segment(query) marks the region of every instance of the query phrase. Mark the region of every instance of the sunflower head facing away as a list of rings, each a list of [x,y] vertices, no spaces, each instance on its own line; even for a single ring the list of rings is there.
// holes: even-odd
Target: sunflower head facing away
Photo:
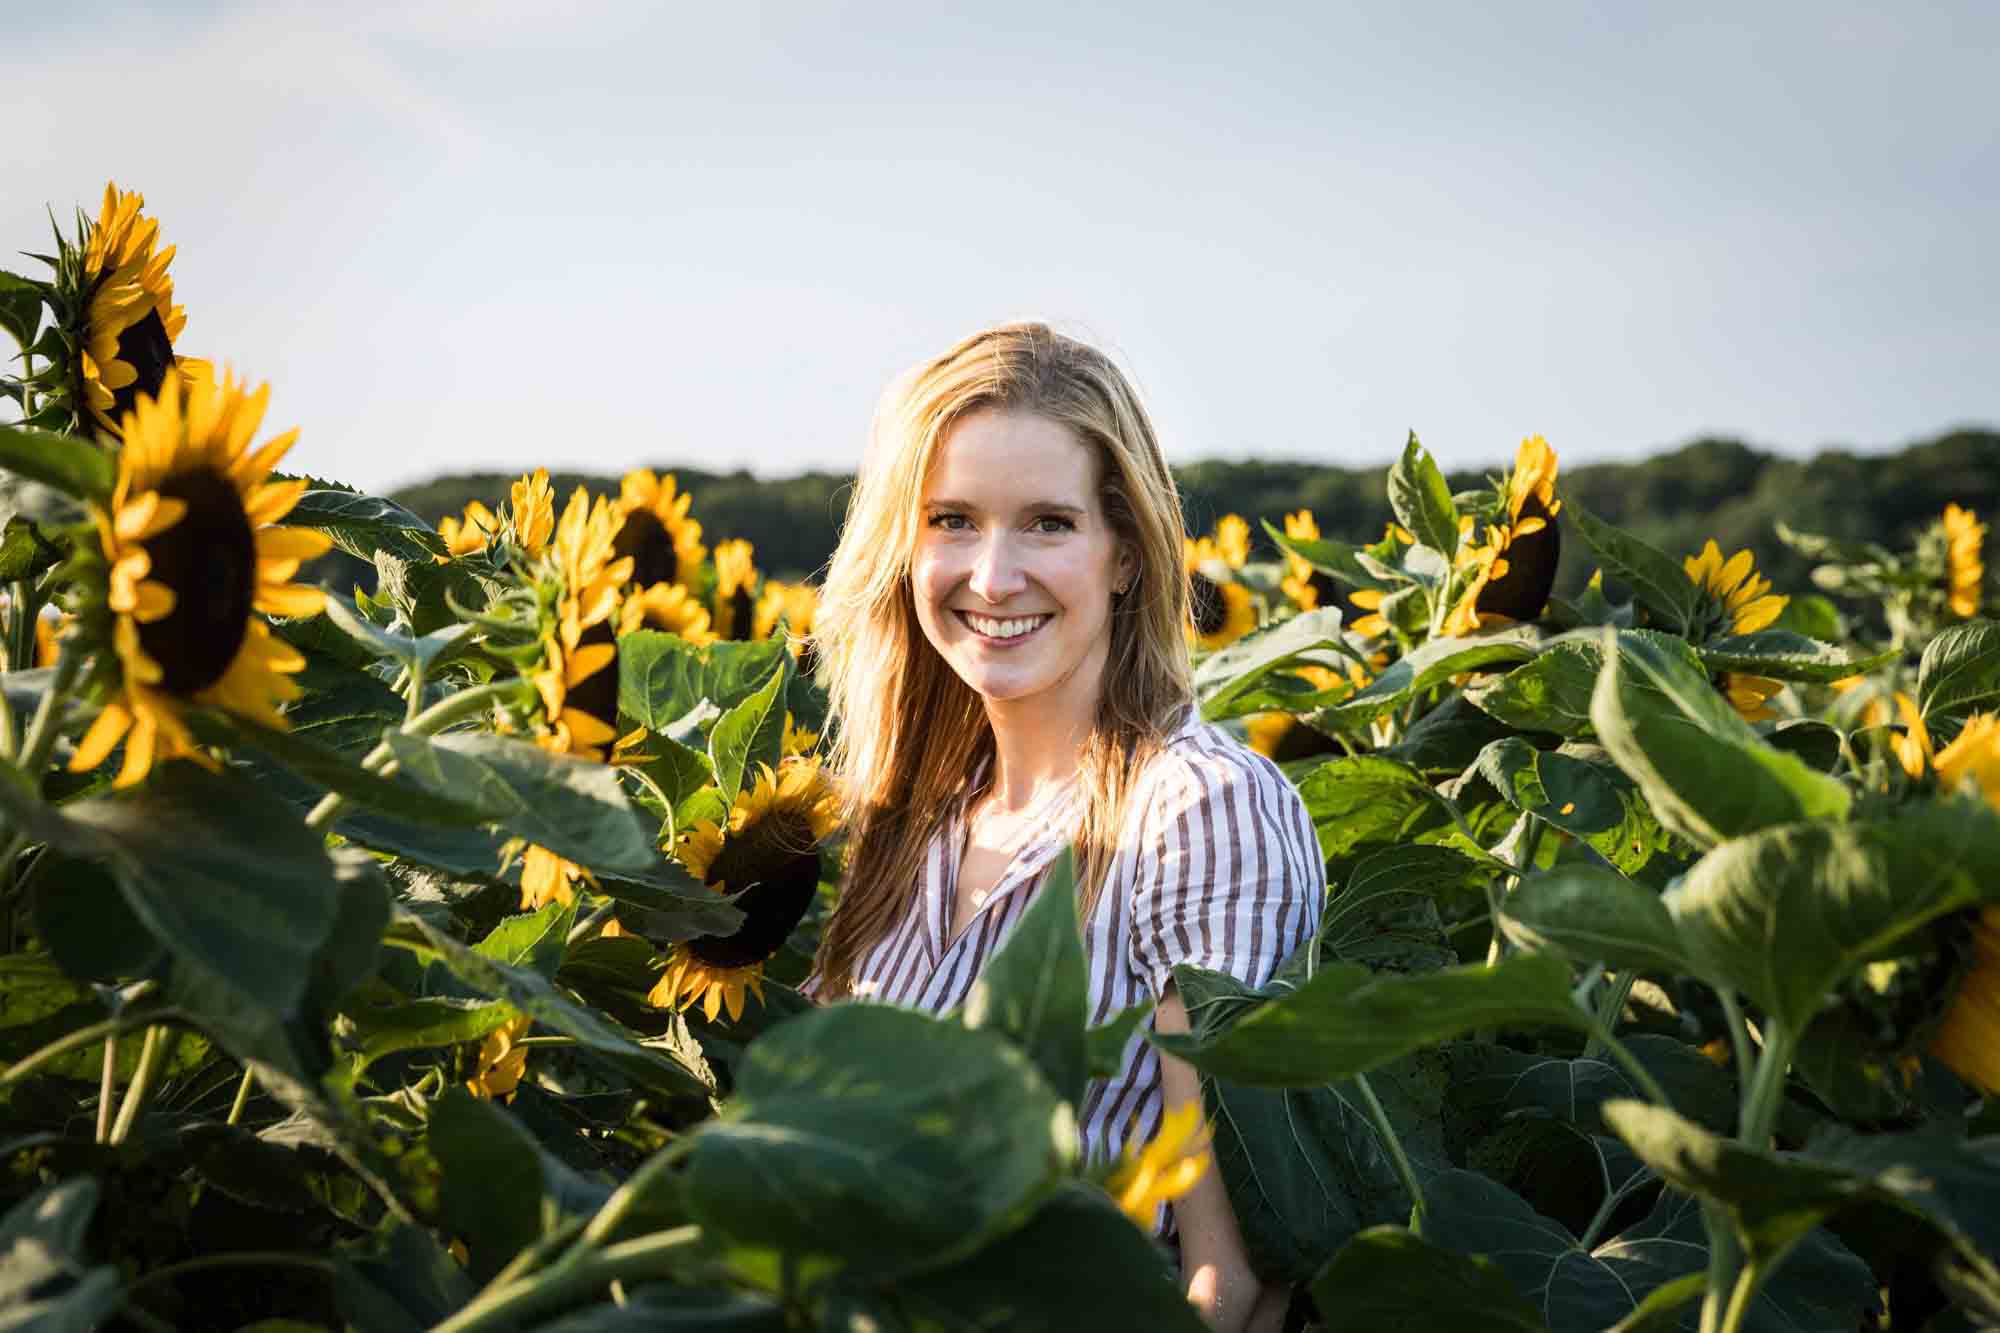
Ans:
[[[219,707],[278,729],[286,725],[276,706],[300,693],[288,676],[302,669],[305,661],[255,613],[304,618],[324,608],[320,590],[289,582],[303,561],[327,552],[332,541],[320,531],[271,526],[292,509],[307,482],[271,482],[267,476],[297,438],[294,430],[250,448],[266,407],[268,387],[246,394],[235,380],[183,382],[177,371],[167,372],[157,398],[141,395],[122,423],[125,441],[109,509],[92,509],[109,575],[106,601],[121,678],[119,689],[80,743],[70,767],[80,772],[97,766],[122,739],[127,751],[116,785],[141,781],[155,761],[185,756],[213,766],[194,744],[180,712],[191,703]]]
[[[1250,551],[1250,529],[1246,520],[1235,514],[1228,514],[1218,520],[1215,527],[1214,546],[1221,559],[1233,570],[1241,569],[1248,562]]]
[[[1978,521],[1975,513],[1950,502],[1945,508],[1941,521],[1945,539],[1947,604],[1951,615],[1960,618],[1970,618],[1978,614],[1985,571],[1983,563],[1983,540],[1987,527]]]
[[[1932,1040],[1929,1053],[1990,1095],[2000,1095],[2000,906],[1983,908],[1973,924],[1970,950],[1955,989]]]
[[[1280,587],[1302,612],[1336,604],[1339,595],[1337,583],[1302,557],[1287,551],[1285,555],[1285,571]],[[1284,516],[1284,524],[1287,537],[1296,541],[1318,541],[1321,537],[1315,518],[1309,510],[1302,509]]]
[[[629,595],[629,601],[640,608],[641,621],[644,627],[674,634],[694,644],[705,644],[715,641],[709,610],[680,583],[657,582]]]
[[[752,637],[755,620],[757,574],[752,543],[742,538],[722,541],[714,550],[715,577],[713,627],[718,637],[727,640],[743,640]]]
[[[1514,466],[1501,488],[1500,517],[1488,527],[1485,543],[1470,546],[1461,534],[1460,554],[1473,568],[1473,577],[1445,622],[1444,633],[1455,636],[1471,633],[1490,624],[1532,621],[1541,615],[1548,602],[1560,556],[1560,528],[1556,521],[1562,505],[1553,492],[1558,469],[1556,455],[1541,436],[1533,436],[1521,441]]]
[[[803,665],[812,652],[810,639],[818,606],[818,589],[812,584],[793,584],[767,579],[754,609],[752,634],[755,639],[766,640],[782,630],[785,634],[790,651],[801,660],[803,669],[810,675],[810,668]]]
[[[157,396],[167,373],[178,365],[173,348],[185,325],[185,309],[175,304],[173,284],[168,269],[176,249],[159,245],[159,223],[143,213],[144,197],[121,189],[109,183],[95,223],[80,215],[79,245],[64,244],[58,264],[58,301],[75,355],[70,374],[70,391],[78,420],[116,434],[141,395]],[[190,361],[182,369],[186,377],[208,376],[207,363]]]
[[[1223,647],[1257,627],[1257,613],[1249,590],[1220,572],[1229,562],[1211,537],[1196,539],[1184,538],[1184,569],[1189,582],[1191,621],[1188,634],[1192,642],[1207,651]]]
[[[447,515],[438,523],[438,531],[445,541],[448,554],[437,559],[443,561],[485,550],[494,535],[499,529],[499,520],[486,505],[476,499],[465,504],[462,519]]]
[[[746,987],[760,998],[763,966],[779,950],[810,908],[819,883],[819,849],[837,826],[836,797],[816,757],[786,757],[775,770],[762,767],[753,786],[736,796],[725,827],[701,820],[681,839],[678,856],[689,872],[720,892],[740,893],[734,902],[746,919],[733,935],[700,937],[674,944],[666,970],[648,998],[654,1006],[684,1009],[698,1002],[711,1020],[726,1008],[732,1021],[742,1015]]]
[[[1696,629],[1699,638],[1752,633],[1772,625],[1788,603],[1788,596],[1770,594],[1771,582],[1756,573],[1753,554],[1747,547],[1724,560],[1717,543],[1711,538],[1699,555],[1684,558],[1684,570],[1703,595],[1703,608]]]
[[[632,580],[645,590],[664,582],[692,589],[694,575],[706,555],[700,523],[689,516],[692,495],[677,492],[677,482],[672,473],[660,478],[649,469],[637,469],[623,476],[618,504],[620,522],[615,538],[617,555],[633,558]]]
[[[629,577],[630,557],[612,558],[617,515],[611,504],[600,496],[594,503],[579,486],[564,509],[550,553],[562,584],[554,623],[544,631],[544,666],[532,678],[543,705],[546,729],[540,739],[545,748],[597,761],[608,759],[617,736],[618,700],[617,638],[642,624],[643,608],[638,599],[619,596]]]

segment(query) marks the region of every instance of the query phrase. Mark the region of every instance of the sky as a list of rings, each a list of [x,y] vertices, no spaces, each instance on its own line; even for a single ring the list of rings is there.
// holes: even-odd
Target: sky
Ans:
[[[0,251],[48,249],[47,207],[95,209],[107,178],[142,192],[171,244],[186,354],[209,356],[273,387],[268,426],[302,428],[288,466],[377,491],[450,471],[685,465],[774,476],[855,466],[879,392],[895,374],[990,322],[1041,317],[1112,352],[1141,389],[1170,456],[1387,463],[1413,429],[1448,467],[1500,467],[1524,434],[1543,433],[1567,463],[1643,456],[1708,433],[1782,452],[1891,448],[1954,426],[2000,422],[2000,118],[1990,93],[2000,5],[1783,3],[1137,5],[866,3],[676,5],[508,0],[339,5],[264,3],[38,6],[34,31],[13,23],[0,91]]]

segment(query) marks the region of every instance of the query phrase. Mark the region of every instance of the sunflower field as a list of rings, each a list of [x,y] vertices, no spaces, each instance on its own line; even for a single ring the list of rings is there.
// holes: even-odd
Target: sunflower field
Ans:
[[[1092,1026],[1072,897],[1059,871],[958,1012],[937,1018],[876,1004],[813,1005],[797,992],[839,885],[842,852],[811,640],[814,588],[763,577],[749,543],[706,535],[675,478],[633,471],[614,494],[555,494],[544,471],[434,527],[393,502],[280,469],[297,432],[265,429],[267,389],[184,353],[169,247],[138,195],[111,187],[30,275],[0,274],[0,324],[20,348],[0,386],[18,420],[0,428],[0,834],[0,1325],[57,1329],[886,1330],[1201,1329],[1149,1227],[1155,1206],[1218,1171],[1264,1280],[1293,1288],[1290,1329],[1959,1330],[2000,1324],[2000,644],[1980,518],[1954,505],[1899,550],[1781,532],[1817,564],[1815,590],[1774,591],[1745,551],[1662,552],[1563,499],[1555,450],[1531,437],[1492,486],[1456,495],[1415,438],[1385,479],[1396,522],[1367,545],[1324,536],[1309,512],[1224,520],[1185,546],[1199,707],[1285,768],[1314,816],[1331,888],[1318,933],[1263,989],[1182,967],[1192,1033],[1155,1034],[1143,1008]],[[1119,1162],[1080,1160],[1073,1119],[1087,1083],[1149,1040],[1201,1069],[1205,1096]],[[373,565],[372,592],[304,585],[300,566],[334,547]],[[1576,599],[1550,596],[1562,541],[1584,542],[1600,572]]]

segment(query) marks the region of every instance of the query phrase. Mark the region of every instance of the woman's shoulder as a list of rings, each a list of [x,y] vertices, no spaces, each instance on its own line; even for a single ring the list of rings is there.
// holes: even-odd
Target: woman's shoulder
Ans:
[[[1150,760],[1136,790],[1142,812],[1151,823],[1184,815],[1191,807],[1213,803],[1237,804],[1247,801],[1271,816],[1304,809],[1295,787],[1269,758],[1255,751],[1221,727],[1201,720],[1198,710],[1191,708]]]

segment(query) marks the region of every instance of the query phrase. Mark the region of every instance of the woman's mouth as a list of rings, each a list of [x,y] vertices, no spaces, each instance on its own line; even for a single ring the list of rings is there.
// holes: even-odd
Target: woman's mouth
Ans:
[[[1055,617],[1051,612],[1012,617],[993,617],[956,609],[958,619],[984,642],[1000,645],[1010,645],[1024,641]]]

